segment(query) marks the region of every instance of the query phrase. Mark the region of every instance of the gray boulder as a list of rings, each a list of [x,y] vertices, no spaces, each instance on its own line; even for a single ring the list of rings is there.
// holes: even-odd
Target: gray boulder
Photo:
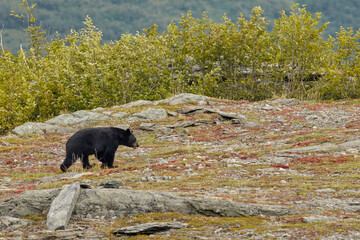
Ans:
[[[81,189],[73,213],[73,218],[88,218],[103,217],[107,219],[112,219],[122,217],[131,214],[136,214],[152,212],[181,212],[187,214],[202,214],[208,216],[223,216],[227,217],[264,215],[267,216],[279,216],[296,213],[291,209],[277,205],[269,205],[237,202],[226,200],[210,198],[183,197],[172,193],[153,191],[143,191],[123,189],[119,189],[97,188],[98,189]],[[0,216],[23,217],[27,215],[33,215],[47,212],[50,208],[50,204],[60,191],[59,188],[54,190],[44,190],[28,191],[11,198],[0,200]]]
[[[86,189],[82,190],[75,208],[74,215],[78,217],[94,217],[99,216],[111,219],[115,217],[123,217],[129,214],[137,214],[149,212],[180,212],[188,214],[201,214],[209,216],[224,216],[228,217],[265,215],[270,216],[278,216],[295,213],[294,211],[285,207],[273,205],[268,205],[244,203],[210,198],[205,198],[183,197],[170,193],[154,191],[141,191],[122,189]]]
[[[46,123],[40,123],[28,122],[24,124],[13,129],[12,132],[13,133],[17,135],[36,134],[55,133],[67,133],[75,131],[75,129],[70,127],[64,127]]]
[[[333,151],[346,150],[353,149],[357,151],[360,151],[360,140],[358,139],[354,139],[356,140],[352,140],[342,143],[338,144],[332,143],[326,143],[315,145],[303,147],[287,149],[277,151],[277,153],[283,153],[287,152],[296,153],[320,152],[329,152]]]
[[[76,182],[70,185],[65,185],[57,197],[53,200],[51,204],[50,209],[47,215],[47,220],[46,224],[49,230],[56,230],[65,229],[69,221],[76,203],[78,197],[80,192],[80,182]]]
[[[165,126],[154,123],[141,123],[139,127],[140,129],[148,131],[167,131],[167,127]]]
[[[246,118],[241,114],[239,113],[225,112],[220,110],[209,108],[200,107],[196,106],[197,107],[194,107],[182,109],[181,110],[180,112],[185,115],[204,114],[218,114],[222,119],[227,120],[237,120],[236,124],[237,123],[241,123],[242,124],[246,122]]]
[[[107,120],[110,117],[107,115],[95,112],[81,110],[70,114],[63,114],[51,119],[50,119],[45,122],[49,124],[66,125],[71,125],[84,123],[88,123]]]
[[[47,212],[53,199],[57,196],[61,189],[49,189],[45,190],[38,190],[26,191],[14,197],[6,199],[0,199],[0,216],[23,217],[30,215],[34,215]]]
[[[232,113],[220,111],[215,111],[215,113],[219,114],[221,117],[227,120],[238,120],[237,124],[238,123],[241,123],[242,124],[246,122],[246,118],[242,115],[238,113]]]
[[[201,95],[197,95],[188,93],[182,93],[170,98],[163,100],[157,101],[156,104],[163,104],[163,103],[171,105],[176,105],[185,104],[193,102],[198,102],[207,100],[209,97]]]
[[[297,99],[293,98],[289,98],[291,99],[279,99],[268,101],[267,102],[268,104],[279,105],[296,105],[301,103],[301,101]]]
[[[167,113],[165,109],[159,109],[149,108],[145,110],[131,115],[128,119],[129,121],[148,120],[161,120],[167,118]]]
[[[25,226],[29,224],[28,220],[22,219],[6,216],[0,216],[0,231],[5,229],[10,230],[14,230]]]
[[[140,100],[132,102],[125,104],[121,105],[121,107],[128,108],[141,106],[148,105],[152,105],[153,103],[152,101],[144,100]]]
[[[127,115],[129,114],[125,112],[118,112],[113,114],[112,113],[111,117],[120,118],[122,118],[126,116]]]
[[[309,216],[307,217],[303,217],[303,221],[306,223],[325,222],[334,221],[336,221],[340,219],[336,217],[322,216]]]

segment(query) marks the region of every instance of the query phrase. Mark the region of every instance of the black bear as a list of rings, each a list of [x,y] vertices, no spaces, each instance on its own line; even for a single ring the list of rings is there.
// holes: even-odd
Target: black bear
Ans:
[[[63,172],[66,172],[71,165],[79,158],[81,159],[83,168],[85,169],[89,169],[95,166],[95,164],[90,165],[89,160],[89,156],[94,154],[98,160],[102,162],[102,167],[114,168],[113,164],[114,162],[115,153],[119,145],[122,145],[135,148],[139,146],[135,137],[129,129],[125,130],[114,127],[99,127],[95,128],[88,128],[80,130],[69,138],[66,144],[66,157],[60,167]]]

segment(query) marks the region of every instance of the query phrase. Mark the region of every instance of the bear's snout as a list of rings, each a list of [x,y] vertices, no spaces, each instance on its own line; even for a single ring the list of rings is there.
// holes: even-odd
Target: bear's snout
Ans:
[[[135,149],[140,146],[137,142],[134,142],[133,145],[134,150]]]

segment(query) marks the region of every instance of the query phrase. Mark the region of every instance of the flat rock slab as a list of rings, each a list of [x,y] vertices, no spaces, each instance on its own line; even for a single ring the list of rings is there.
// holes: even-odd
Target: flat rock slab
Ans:
[[[76,128],[59,126],[55,125],[46,123],[34,122],[28,122],[24,124],[13,129],[12,132],[13,133],[17,135],[36,134],[55,133],[67,133],[74,132]]]
[[[277,153],[285,153],[289,152],[294,153],[300,153],[319,152],[328,152],[340,150],[344,150],[353,149],[359,151],[360,151],[360,139],[355,139],[357,140],[353,140],[338,144],[332,143],[327,143],[316,145],[303,147],[287,149],[277,151]]]
[[[37,190],[27,191],[23,192],[16,196],[6,199],[0,199],[0,216],[8,216],[20,218],[20,217],[24,217],[28,215],[35,215],[47,212],[53,199],[58,195],[61,189],[48,189],[44,190]]]
[[[117,189],[121,186],[124,186],[124,183],[120,180],[112,180],[108,181],[105,181],[100,183],[99,186],[99,187],[108,188],[112,188]]]
[[[199,106],[195,106],[197,107],[194,107],[183,109],[180,111],[181,113],[186,115],[201,114],[205,113],[206,114],[217,114],[221,117],[226,120],[238,120],[238,123],[244,123],[246,122],[246,118],[242,115],[238,113],[234,113],[221,111],[216,109],[206,108]]]
[[[184,94],[179,94],[173,97],[155,102],[155,104],[163,104],[163,103],[171,105],[176,105],[185,104],[193,102],[198,102],[207,100],[209,97],[201,95],[197,95],[188,93],[182,93]]]
[[[182,197],[172,193],[156,191],[144,191],[121,189],[83,189],[80,195],[75,208],[74,216],[82,218],[83,217],[93,218],[96,217],[104,217],[107,219],[111,219],[115,217],[120,218],[130,214],[137,214],[151,212],[181,212],[187,214],[199,214],[209,216],[227,217],[246,216],[256,216],[260,215],[273,216],[279,216],[296,213],[291,209],[277,205],[268,205],[248,203],[244,203],[232,201],[213,198]]]
[[[72,125],[100,121],[102,121],[106,120],[110,117],[107,115],[95,112],[81,110],[70,114],[63,114],[51,119],[50,119],[45,122],[49,124],[64,125]]]
[[[65,229],[69,221],[73,211],[80,192],[80,182],[76,182],[70,185],[65,185],[57,197],[53,201],[51,204],[50,209],[47,216],[47,220],[46,224],[49,230],[56,230]]]
[[[183,223],[177,222],[156,222],[152,223],[140,224],[139,225],[121,228],[120,228],[113,232],[113,234],[118,235],[125,235],[129,236],[140,235],[150,235],[159,232],[167,231],[171,229],[180,229],[185,228],[189,225]]]
[[[167,118],[167,113],[165,109],[159,109],[149,108],[145,110],[137,113],[132,114],[128,119],[129,121],[148,120],[161,120]]]
[[[148,100],[139,100],[137,101],[132,102],[125,104],[121,105],[121,107],[128,108],[141,106],[148,105],[153,105],[153,102]]]
[[[89,189],[80,189],[80,184],[76,183],[66,188],[76,188],[69,192],[60,189],[27,191],[12,198],[0,200],[0,216],[23,217],[27,215],[34,215],[47,212],[49,208],[53,208],[55,212],[64,212],[61,218],[67,220],[61,223],[57,223],[50,229],[57,229],[65,227],[72,210],[69,206],[75,202],[77,192],[80,192],[73,212],[72,217],[80,219],[102,217],[106,219],[122,218],[127,215],[154,212],[179,212],[187,214],[199,214],[209,216],[225,217],[252,216],[264,215],[269,216],[281,216],[298,212],[289,208],[277,205],[270,205],[238,202],[213,198],[184,197],[173,193],[156,191],[146,191],[122,189],[109,189],[105,188]],[[51,215],[52,209],[50,209],[48,216],[48,222],[53,221]],[[64,211],[59,206],[63,203],[68,210]],[[61,190],[62,194],[57,195]],[[65,200],[68,203],[64,204]],[[53,203],[50,202],[54,199]]]
[[[322,216],[309,216],[307,217],[303,217],[303,221],[306,223],[325,222],[334,221],[336,221],[340,219],[336,217]]]
[[[289,98],[291,99],[279,99],[268,101],[267,102],[268,104],[281,105],[296,105],[301,103],[301,101],[297,99],[293,98]]]
[[[29,221],[24,219],[22,219],[6,216],[0,216],[0,231],[4,229],[13,230],[17,229],[24,226],[28,225]]]

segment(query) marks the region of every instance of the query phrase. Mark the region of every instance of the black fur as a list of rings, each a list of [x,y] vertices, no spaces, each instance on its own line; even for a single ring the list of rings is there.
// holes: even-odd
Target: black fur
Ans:
[[[119,145],[122,145],[135,148],[139,146],[135,137],[129,129],[125,130],[114,127],[99,127],[97,128],[89,128],[80,130],[69,138],[66,144],[66,157],[60,167],[63,172],[66,172],[71,165],[78,159],[80,158],[84,169],[89,169],[95,166],[95,164],[90,165],[89,160],[89,155],[95,155],[98,160],[102,162],[102,167],[114,168],[113,164],[114,162],[115,153]]]

